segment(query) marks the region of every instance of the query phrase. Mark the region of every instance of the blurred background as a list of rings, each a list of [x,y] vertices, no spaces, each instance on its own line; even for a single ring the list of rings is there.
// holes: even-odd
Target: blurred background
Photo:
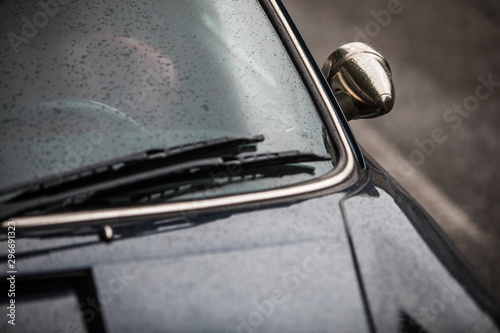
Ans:
[[[350,121],[352,128],[361,145],[411,193],[437,221],[482,280],[486,282],[500,300],[500,174],[497,170],[500,166],[500,83],[500,1],[445,0],[441,1],[421,0],[374,0],[370,1],[324,0],[283,0],[320,67],[329,54],[345,42],[360,41],[370,44],[387,58],[391,66],[396,90],[396,104],[391,113],[379,119]]]

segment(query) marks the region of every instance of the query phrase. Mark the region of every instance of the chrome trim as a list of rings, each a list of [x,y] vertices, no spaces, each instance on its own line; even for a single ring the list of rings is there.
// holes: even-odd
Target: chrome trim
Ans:
[[[337,134],[343,146],[343,153],[338,164],[333,171],[314,181],[288,187],[265,191],[190,201],[176,202],[127,208],[113,208],[89,211],[33,216],[15,217],[1,223],[0,229],[5,232],[9,221],[15,221],[17,231],[30,231],[66,227],[73,227],[85,225],[110,225],[114,223],[130,221],[139,218],[161,218],[204,213],[222,209],[258,206],[291,200],[301,197],[305,194],[317,194],[336,186],[338,191],[347,188],[357,181],[356,163],[346,135],[334,109],[332,102],[316,74],[312,64],[307,57],[284,14],[280,9],[276,0],[268,0],[287,32],[296,50],[300,56],[322,99],[333,123]]]

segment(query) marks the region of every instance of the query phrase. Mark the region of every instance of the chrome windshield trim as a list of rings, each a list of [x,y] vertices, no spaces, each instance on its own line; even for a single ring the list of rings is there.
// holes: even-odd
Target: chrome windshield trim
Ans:
[[[205,213],[232,208],[263,206],[267,204],[279,203],[301,198],[307,194],[316,195],[334,187],[340,191],[354,184],[358,179],[357,165],[347,137],[337,116],[335,109],[314,69],[314,65],[309,60],[285,15],[281,10],[276,0],[268,0],[287,33],[294,47],[321,97],[328,115],[334,126],[334,130],[338,136],[341,150],[340,158],[336,167],[331,172],[316,180],[310,182],[277,189],[264,191],[188,201],[166,203],[125,208],[114,208],[76,212],[31,216],[14,217],[1,223],[0,228],[4,233],[7,229],[10,221],[15,221],[16,231],[32,231],[56,228],[62,228],[92,225],[106,225],[121,222],[127,222],[138,218],[149,219],[189,216],[196,214]]]

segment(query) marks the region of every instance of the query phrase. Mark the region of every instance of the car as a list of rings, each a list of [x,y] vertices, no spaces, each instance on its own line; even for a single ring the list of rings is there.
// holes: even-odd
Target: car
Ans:
[[[394,107],[395,96],[389,64],[381,54],[366,44],[352,42],[335,50],[320,70],[280,0],[202,1],[82,1],[44,0],[37,2],[2,2],[1,78],[0,191],[2,306],[5,312],[0,326],[3,332],[499,332],[500,321],[499,303],[468,267],[433,220],[390,175],[359,147],[347,121],[384,115]]]

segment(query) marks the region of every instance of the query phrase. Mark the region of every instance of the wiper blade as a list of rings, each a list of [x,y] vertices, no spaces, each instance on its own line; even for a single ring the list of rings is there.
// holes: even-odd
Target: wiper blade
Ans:
[[[243,153],[238,155],[224,158],[226,163],[232,163],[249,167],[262,167],[272,165],[279,165],[289,163],[298,163],[305,162],[324,161],[331,160],[331,156],[327,155],[318,155],[313,153],[297,151],[296,149],[291,151],[288,151],[256,154],[252,153]]]
[[[201,177],[210,177],[215,178],[217,173],[235,167],[240,168],[242,175],[259,172],[264,168],[279,166],[290,163],[310,162],[331,160],[331,157],[296,151],[286,151],[284,152],[255,154],[251,153],[243,153],[235,155],[226,155],[219,157],[209,157],[159,166],[153,169],[149,168],[145,170],[138,169],[131,173],[121,174],[117,177],[60,191],[46,191],[45,195],[19,200],[11,200],[6,203],[0,204],[0,219],[4,219],[19,213],[62,202],[68,202],[72,207],[87,202],[90,198],[94,198],[103,193],[114,191],[121,193],[128,190],[157,185],[161,180],[168,184],[183,179],[195,181]],[[267,173],[267,176],[280,177],[284,175],[311,171],[310,167],[302,168],[295,167],[294,172],[290,172],[294,166],[290,166],[280,172],[273,170]]]
[[[0,195],[9,194],[9,198],[0,204],[0,219],[7,218],[22,211],[59,201],[64,198],[61,194],[66,193],[68,198],[75,192],[80,193],[93,184],[107,185],[109,179],[124,178],[128,175],[134,174],[139,170],[147,170],[154,169],[158,165],[165,166],[195,159],[206,158],[223,154],[236,154],[242,151],[256,151],[255,144],[264,140],[264,135],[246,137],[224,137],[201,141],[159,149],[152,149],[75,169],[62,174],[45,177],[38,180],[4,189],[0,193]]]
[[[255,144],[264,141],[264,135],[258,135],[249,137],[234,137],[236,138],[223,137],[164,148],[156,148],[105,161],[79,168],[74,169],[64,173],[46,177],[22,184],[2,189],[0,195],[4,195],[10,193],[20,192],[8,201],[24,199],[36,196],[44,192],[62,190],[62,187],[76,187],[83,183],[102,177],[108,177],[112,174],[125,171],[130,168],[138,166],[142,168],[149,164],[153,165],[160,160],[163,163],[175,163],[186,160],[190,160],[204,157],[217,156],[226,153],[230,154],[245,151],[256,151]]]
[[[264,178],[279,177],[302,174],[314,175],[315,167],[303,164],[296,164],[302,162],[331,161],[331,157],[296,151],[285,151],[276,153],[263,153],[259,154],[245,153],[233,156],[226,156],[222,157],[223,164],[215,163],[208,168],[201,168],[178,174],[164,183],[157,181],[150,184],[142,184],[134,183],[124,187],[117,192],[115,187],[110,193],[101,193],[89,198],[95,202],[116,203],[128,204],[132,203],[164,200],[214,187],[221,187],[226,185]]]
[[[5,203],[0,204],[0,219],[4,219],[22,212],[31,210],[60,202],[67,201],[72,204],[85,201],[97,192],[120,188],[129,185],[151,179],[159,178],[168,175],[173,176],[179,173],[188,173],[198,169],[214,167],[223,163],[222,159],[218,158],[209,158],[205,159],[185,162],[145,171],[132,173],[109,179],[104,179],[97,182],[86,184],[80,186],[54,190],[54,188],[45,189],[40,195],[27,197],[14,198]]]
[[[231,184],[235,184],[264,178],[281,177],[302,174],[314,175],[315,171],[315,167],[303,164],[286,164],[277,166],[268,166],[257,168],[246,168],[242,169],[235,176],[227,173],[214,177],[210,175],[200,177],[196,179],[181,179],[168,183],[136,190],[126,191],[124,192],[98,195],[90,200],[98,204],[118,204],[129,205],[135,203],[146,203],[159,202],[209,189],[217,188]]]

